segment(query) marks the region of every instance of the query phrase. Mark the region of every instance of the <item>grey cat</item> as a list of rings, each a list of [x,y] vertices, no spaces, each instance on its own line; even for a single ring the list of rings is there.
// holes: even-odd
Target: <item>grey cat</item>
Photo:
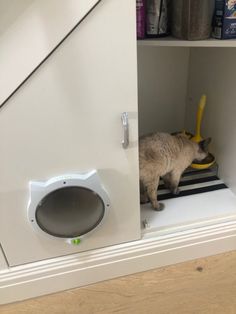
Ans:
[[[187,167],[189,167],[194,160],[201,161],[208,155],[208,146],[211,140],[210,138],[202,141],[198,144],[188,139],[186,135],[180,134],[176,135],[172,135],[165,133],[155,133],[141,137],[139,138],[139,156],[140,178],[140,197],[141,203],[145,203],[150,200],[153,208],[156,210],[163,210],[165,206],[157,201],[157,190],[161,176],[167,188],[169,188],[172,193],[177,194],[179,193],[178,185],[182,174]]]

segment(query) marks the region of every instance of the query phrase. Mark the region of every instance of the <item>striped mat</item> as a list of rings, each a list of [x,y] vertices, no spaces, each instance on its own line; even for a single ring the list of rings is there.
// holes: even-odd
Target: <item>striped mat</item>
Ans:
[[[223,181],[219,179],[218,174],[218,169],[217,164],[211,168],[204,170],[199,170],[187,169],[183,175],[180,182],[179,187],[180,193],[177,195],[172,194],[168,189],[166,189],[161,179],[158,189],[158,200],[164,200],[174,198],[209,192],[228,188]]]

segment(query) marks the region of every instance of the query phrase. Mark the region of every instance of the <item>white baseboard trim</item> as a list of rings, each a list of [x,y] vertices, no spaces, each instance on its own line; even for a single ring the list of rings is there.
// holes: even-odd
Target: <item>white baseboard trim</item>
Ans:
[[[10,268],[0,272],[0,304],[4,304],[64,290],[83,286],[113,278],[181,262],[217,254],[236,249],[236,219],[231,221],[204,227],[195,228],[181,232],[177,232],[173,234],[158,236],[154,234],[148,235],[141,240],[82,253],[52,259],[20,266]]]

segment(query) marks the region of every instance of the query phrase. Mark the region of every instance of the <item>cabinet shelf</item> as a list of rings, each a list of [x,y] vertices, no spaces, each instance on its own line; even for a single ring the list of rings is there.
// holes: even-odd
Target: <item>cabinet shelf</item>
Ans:
[[[206,40],[192,41],[185,40],[181,40],[171,37],[166,37],[164,38],[159,38],[138,40],[138,46],[151,46],[156,47],[154,46],[161,47],[236,47],[236,39],[224,40],[210,39]]]

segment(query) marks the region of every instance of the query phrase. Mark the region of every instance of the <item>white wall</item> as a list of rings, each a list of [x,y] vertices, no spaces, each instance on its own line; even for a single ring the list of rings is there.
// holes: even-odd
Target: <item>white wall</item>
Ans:
[[[199,99],[202,93],[207,93],[207,104],[203,120],[202,131],[203,137],[211,136],[213,140],[211,148],[216,156],[220,169],[220,175],[236,193],[236,96],[235,73],[236,67],[235,62],[236,48],[195,48],[191,50],[190,65],[190,77],[188,94],[189,96],[188,101],[186,125],[190,131],[195,124],[195,116]]]
[[[173,132],[183,129],[184,125],[188,75],[189,52],[189,48],[180,48],[148,47],[138,46],[138,73],[139,95],[139,128],[140,134],[144,134],[156,131]]]

